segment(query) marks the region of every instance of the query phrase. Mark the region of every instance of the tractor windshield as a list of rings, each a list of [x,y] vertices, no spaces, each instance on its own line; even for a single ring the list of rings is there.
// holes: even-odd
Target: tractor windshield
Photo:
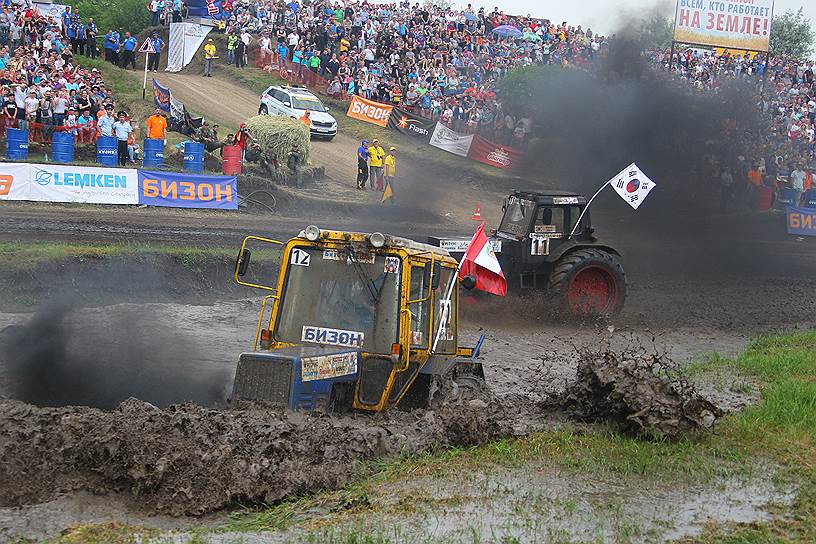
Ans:
[[[526,236],[529,231],[531,222],[534,217],[536,204],[532,201],[521,199],[514,196],[510,196],[505,207],[504,215],[500,224],[499,231],[517,236]]]
[[[337,250],[325,250],[317,248],[292,248],[276,324],[275,337],[277,342],[298,343],[313,343],[361,348],[368,353],[390,353],[392,344],[398,341],[399,307],[399,293],[401,270],[401,258],[396,256],[363,254]]]

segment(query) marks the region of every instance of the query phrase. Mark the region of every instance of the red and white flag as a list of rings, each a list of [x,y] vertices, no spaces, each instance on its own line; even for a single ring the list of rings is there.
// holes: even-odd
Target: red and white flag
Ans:
[[[476,289],[492,293],[501,296],[506,296],[507,286],[501,267],[493,249],[484,231],[484,223],[482,223],[476,232],[467,249],[460,267],[460,278],[469,275],[476,277]]]

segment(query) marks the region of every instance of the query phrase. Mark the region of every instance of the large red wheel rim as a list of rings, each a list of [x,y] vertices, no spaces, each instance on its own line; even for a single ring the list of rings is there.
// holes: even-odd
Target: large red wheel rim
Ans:
[[[619,288],[616,280],[611,272],[602,266],[587,266],[579,270],[572,279],[567,290],[567,300],[570,312],[574,315],[581,317],[585,317],[601,315],[608,315],[613,313],[619,297]]]

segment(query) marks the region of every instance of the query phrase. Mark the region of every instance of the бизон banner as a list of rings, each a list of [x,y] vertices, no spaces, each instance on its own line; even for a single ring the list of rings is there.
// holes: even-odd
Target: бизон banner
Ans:
[[[29,200],[51,202],[99,203],[103,204],[138,204],[138,181],[135,169],[118,169],[41,164],[31,164],[29,178]]]
[[[146,171],[138,170],[139,188],[139,203],[148,205],[172,207],[223,209],[238,209],[236,177],[200,175],[172,172]]]
[[[816,236],[816,209],[804,208],[787,208],[787,233],[800,236]]]
[[[684,43],[765,52],[769,51],[774,0],[725,0],[717,1],[677,0],[674,36],[675,41]]]
[[[388,124],[389,117],[393,108],[393,105],[386,104],[373,101],[354,95],[347,111],[347,116],[356,119],[372,123],[385,128]]]

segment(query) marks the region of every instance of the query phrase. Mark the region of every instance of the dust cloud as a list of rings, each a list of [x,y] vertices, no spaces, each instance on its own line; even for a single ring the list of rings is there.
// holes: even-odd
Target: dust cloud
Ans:
[[[61,302],[44,307],[24,325],[8,327],[0,332],[0,356],[13,398],[36,405],[58,407],[78,404],[110,410],[127,398],[136,397],[160,407],[188,401],[207,406],[217,406],[223,402],[230,377],[227,371],[195,364],[200,360],[194,342],[165,324],[158,328],[148,312],[122,306],[99,317],[78,311],[73,303]]]

